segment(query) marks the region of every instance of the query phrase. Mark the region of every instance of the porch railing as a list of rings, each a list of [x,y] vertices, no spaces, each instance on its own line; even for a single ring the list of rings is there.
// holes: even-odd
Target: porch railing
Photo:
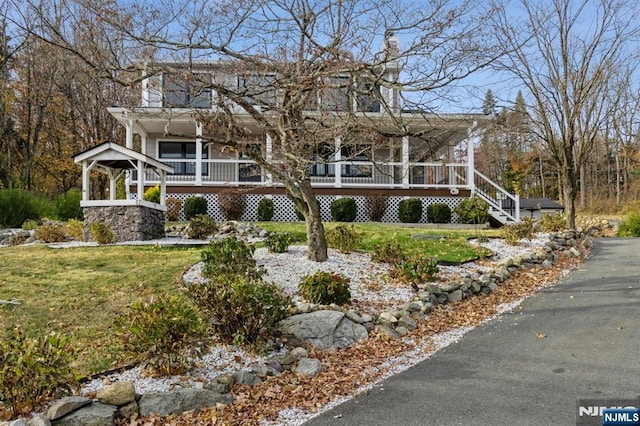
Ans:
[[[490,214],[497,220],[504,224],[508,222],[520,222],[520,209],[519,196],[510,193],[492,181],[487,177],[474,169],[474,193],[486,201],[490,207]]]
[[[342,161],[309,168],[312,184],[317,187],[409,188],[435,188],[448,189],[452,188],[469,189],[468,176],[468,165],[463,163],[423,162],[412,163],[392,162]],[[167,176],[167,185],[187,185],[280,186],[279,182],[269,179],[267,171],[252,160],[240,159],[202,159],[199,173],[194,159],[163,161],[175,169],[176,173]],[[145,184],[159,184],[159,177],[153,170],[147,170],[145,174]],[[138,182],[135,172],[131,181]]]

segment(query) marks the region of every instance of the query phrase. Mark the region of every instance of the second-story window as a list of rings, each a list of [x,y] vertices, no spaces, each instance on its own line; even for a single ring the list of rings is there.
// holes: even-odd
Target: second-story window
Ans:
[[[325,78],[322,81],[322,86],[319,92],[320,104],[320,109],[324,111],[346,111],[350,110],[349,106],[350,78],[345,76]]]
[[[250,74],[246,75],[238,75],[238,88],[241,95],[252,105],[271,106],[275,106],[277,102],[277,95],[278,91],[276,85],[276,79],[275,75],[267,74],[265,75]]]
[[[163,73],[163,94],[165,107],[180,108],[210,108],[211,102],[210,76],[204,73],[200,74],[186,75],[179,74]]]

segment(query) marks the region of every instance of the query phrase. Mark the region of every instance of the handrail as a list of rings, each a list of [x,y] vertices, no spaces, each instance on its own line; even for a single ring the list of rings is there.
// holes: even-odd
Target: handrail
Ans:
[[[474,185],[473,192],[487,202],[492,208],[500,213],[500,215],[492,215],[503,224],[509,220],[516,222],[520,222],[520,203],[519,196],[508,192],[479,171],[474,170]],[[500,218],[501,214],[505,218]]]

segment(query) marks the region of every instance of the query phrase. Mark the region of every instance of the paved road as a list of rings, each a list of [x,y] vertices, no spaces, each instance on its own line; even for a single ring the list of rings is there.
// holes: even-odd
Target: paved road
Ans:
[[[366,395],[357,397],[307,422],[307,426],[334,425],[511,425],[576,425],[579,399],[588,398],[603,400],[609,398],[620,400],[640,397],[640,239],[599,239],[591,257],[579,268],[552,288],[542,291],[523,302],[520,308],[470,332],[460,341],[442,350],[414,367],[379,384]],[[592,424],[602,424],[600,418],[581,417],[580,422],[588,421]]]

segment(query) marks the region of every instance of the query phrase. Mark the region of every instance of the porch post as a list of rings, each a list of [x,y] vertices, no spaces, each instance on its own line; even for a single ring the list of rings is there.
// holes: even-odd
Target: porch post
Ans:
[[[471,134],[477,123],[475,120],[471,127],[468,128],[467,133],[467,161],[468,165],[467,178],[467,184],[473,195],[475,189],[475,177],[474,154],[474,144],[471,138]]]
[[[89,201],[90,185],[90,180],[89,178],[90,174],[88,164],[86,160],[82,162],[82,200],[85,201]]]
[[[203,124],[200,122],[196,122],[196,147],[195,170],[195,186],[202,186],[202,132]]]
[[[334,187],[338,188],[342,188],[342,182],[341,169],[342,165],[341,158],[341,138],[336,136],[335,141],[335,170]]]
[[[409,178],[409,140],[408,136],[403,136],[402,139],[402,188],[408,188],[410,183]]]
[[[273,142],[271,136],[268,134],[266,134],[265,158],[268,163],[271,163],[273,159],[272,148],[273,150]],[[265,179],[265,183],[270,186],[271,185],[273,181],[273,177],[272,173],[267,171]]]
[[[137,163],[138,178],[137,193],[137,200],[140,201],[144,199],[144,173],[145,175],[144,163],[140,160],[138,160]]]
[[[140,134],[141,140],[141,153],[145,155],[147,154],[147,145],[146,147],[147,142],[147,138],[146,134],[142,134],[141,136]]]
[[[129,114],[127,110],[124,113],[126,121],[125,132],[126,130],[125,137],[125,146],[130,149],[133,149],[133,121],[129,118]],[[131,198],[130,190],[131,180],[131,175],[129,172],[125,177],[125,186],[126,200]],[[139,171],[138,181],[142,179]]]
[[[117,175],[114,175],[113,171],[109,169],[108,174],[108,175],[110,182],[110,195],[109,193],[110,200],[116,200],[116,181]]]
[[[166,177],[167,173],[163,170],[158,170],[158,171],[160,175],[160,204],[165,206],[166,202]]]

